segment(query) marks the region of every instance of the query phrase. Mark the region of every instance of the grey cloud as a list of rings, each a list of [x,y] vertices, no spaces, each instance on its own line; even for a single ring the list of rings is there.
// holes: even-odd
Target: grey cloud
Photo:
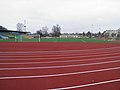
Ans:
[[[1,24],[9,28],[10,29],[16,29],[16,23],[21,22],[23,22],[24,19],[27,20],[27,29],[33,32],[44,26],[48,25],[49,28],[51,28],[53,24],[54,24],[58,23],[59,24],[63,27],[62,32],[78,32],[87,31],[91,29],[91,24],[94,24],[94,28],[95,28],[94,32],[101,30],[99,29],[100,27],[102,32],[103,31],[106,29],[111,29],[109,28],[118,29],[120,26],[119,22],[120,20],[120,11],[119,13],[120,7],[120,0],[1,0],[0,6],[0,10],[2,14],[0,14],[0,24]]]

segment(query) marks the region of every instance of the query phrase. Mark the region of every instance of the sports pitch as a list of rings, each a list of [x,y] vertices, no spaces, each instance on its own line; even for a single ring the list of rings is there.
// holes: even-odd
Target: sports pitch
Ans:
[[[19,39],[18,40],[12,39],[5,40],[1,39],[0,38],[0,42],[85,42],[83,43],[90,42],[113,42],[111,41],[105,40],[101,40],[93,38],[41,38],[40,40],[37,38],[33,38],[31,39],[21,39],[23,40]]]

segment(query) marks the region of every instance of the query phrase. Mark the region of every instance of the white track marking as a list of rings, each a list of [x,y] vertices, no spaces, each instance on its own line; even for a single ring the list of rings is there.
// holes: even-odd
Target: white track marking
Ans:
[[[97,70],[93,70],[80,72],[64,73],[62,74],[55,74],[45,75],[31,76],[16,76],[12,77],[14,76],[6,77],[0,77],[0,79],[4,79],[2,80],[9,79],[21,79],[34,78],[41,78],[54,77],[68,76],[72,75],[85,74],[91,73],[102,72],[106,71],[119,70],[120,68],[120,67],[116,67],[112,68],[102,69]]]
[[[66,87],[62,88],[50,89],[46,89],[49,90],[66,90],[70,89],[81,88],[90,86],[94,86],[104,84],[112,83],[116,82],[120,82],[120,79],[116,79],[114,80],[104,81],[100,82],[87,84],[76,86]]]
[[[69,58],[67,59],[72,58],[85,58],[89,57],[100,56],[113,55],[120,54],[120,53],[113,53],[115,54],[112,53],[110,54],[98,55],[94,55],[88,56],[90,55],[86,56],[82,55],[83,56],[75,56],[63,57],[58,57],[60,58],[56,57],[53,57],[49,58],[51,57],[41,58],[28,58],[16,59],[0,59],[0,61],[7,60],[21,60],[19,61],[24,60],[39,60],[43,59],[41,60],[46,59],[50,59],[48,60],[53,59],[65,59]]]
[[[94,50],[109,50],[110,48],[110,50],[115,48],[119,49],[120,47],[111,47],[107,48],[103,48],[91,49],[78,50],[66,50],[54,51],[32,51],[20,52],[15,52],[17,51],[13,52],[0,52],[1,54],[6,53],[49,53],[56,52],[54,53],[59,52],[59,53],[62,52],[68,52],[72,51],[70,52],[76,51],[74,52],[81,51],[87,51],[91,50],[89,51]]]
[[[29,70],[38,69],[46,69],[59,68],[67,68],[76,67],[89,66],[94,65],[107,64],[116,63],[120,62],[120,60],[115,60],[117,61],[113,61],[101,62],[94,63],[82,64],[69,65],[59,66],[49,66],[43,67],[45,66],[41,67],[30,67],[16,68],[0,68],[1,72],[3,70],[27,70],[31,69]]]
[[[84,52],[85,54],[85,52],[90,53],[99,52],[97,51],[101,52],[105,51],[103,52],[115,52],[113,51],[117,52],[115,51],[120,51],[118,48],[116,49],[104,49],[100,50],[102,49],[98,50],[88,50],[88,52],[86,48],[85,51],[81,51],[83,52],[79,51],[75,52],[76,51],[68,52],[63,52],[59,53],[61,52],[57,52],[53,53],[54,52],[50,53],[43,53],[45,52],[41,53],[43,52],[39,53],[9,53],[11,54],[7,53],[1,53],[0,56],[3,55],[1,56],[6,55],[4,56],[9,55],[35,55],[33,54],[37,55],[36,54],[42,55],[46,54],[51,55],[55,54],[54,55],[64,54],[63,53],[65,54],[66,53],[67,54],[80,53]]]
[[[11,58],[9,57],[18,57],[16,58],[21,57],[27,57],[25,58],[30,57],[37,57],[41,58],[46,57],[51,57],[56,56],[57,57],[70,56],[74,56],[83,55],[87,55],[85,54],[89,55],[94,54],[92,55],[96,54],[100,54],[113,53],[120,53],[120,51],[108,51],[110,52],[106,51],[108,52],[98,52],[100,53],[96,52],[90,52],[84,53],[80,52],[82,53],[78,53],[72,54],[74,53],[70,54],[72,53],[66,54],[62,53],[62,55],[59,54],[55,55],[57,54],[53,55],[54,54],[48,55],[43,55],[43,56],[39,54],[40,55],[22,55],[24,56],[20,55],[8,56],[7,55],[3,56],[0,56],[0,58],[3,57],[7,58],[5,57],[9,58],[7,57]]]
[[[120,58],[120,56],[109,56],[109,57],[95,58],[86,59],[74,60],[70,60],[60,61],[62,60],[55,61],[41,62],[25,62],[11,63],[0,63],[0,65],[14,64],[42,64],[55,63],[60,63],[71,62],[75,62],[86,61],[90,61],[104,59],[109,59],[116,58]]]
[[[83,42],[87,42],[85,40],[81,40]]]

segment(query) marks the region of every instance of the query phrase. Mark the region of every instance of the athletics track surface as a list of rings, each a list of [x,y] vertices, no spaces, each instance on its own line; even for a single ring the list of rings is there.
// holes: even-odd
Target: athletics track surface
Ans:
[[[0,90],[64,90],[68,89],[75,90],[120,90],[120,44],[97,43],[0,43]]]

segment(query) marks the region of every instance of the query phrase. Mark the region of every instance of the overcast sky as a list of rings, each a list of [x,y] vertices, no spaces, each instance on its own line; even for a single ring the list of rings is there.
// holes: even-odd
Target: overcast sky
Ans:
[[[48,26],[48,27],[51,31],[52,26],[56,24],[58,24],[61,26],[62,30],[62,32],[81,32],[86,31],[84,32],[90,31],[94,32],[103,31],[107,29],[116,29],[120,28],[120,0],[0,0],[0,24],[8,29],[11,29],[16,30],[16,24],[19,22],[23,23],[24,20],[28,21],[27,22],[27,30],[33,32],[34,32],[44,26]]]

